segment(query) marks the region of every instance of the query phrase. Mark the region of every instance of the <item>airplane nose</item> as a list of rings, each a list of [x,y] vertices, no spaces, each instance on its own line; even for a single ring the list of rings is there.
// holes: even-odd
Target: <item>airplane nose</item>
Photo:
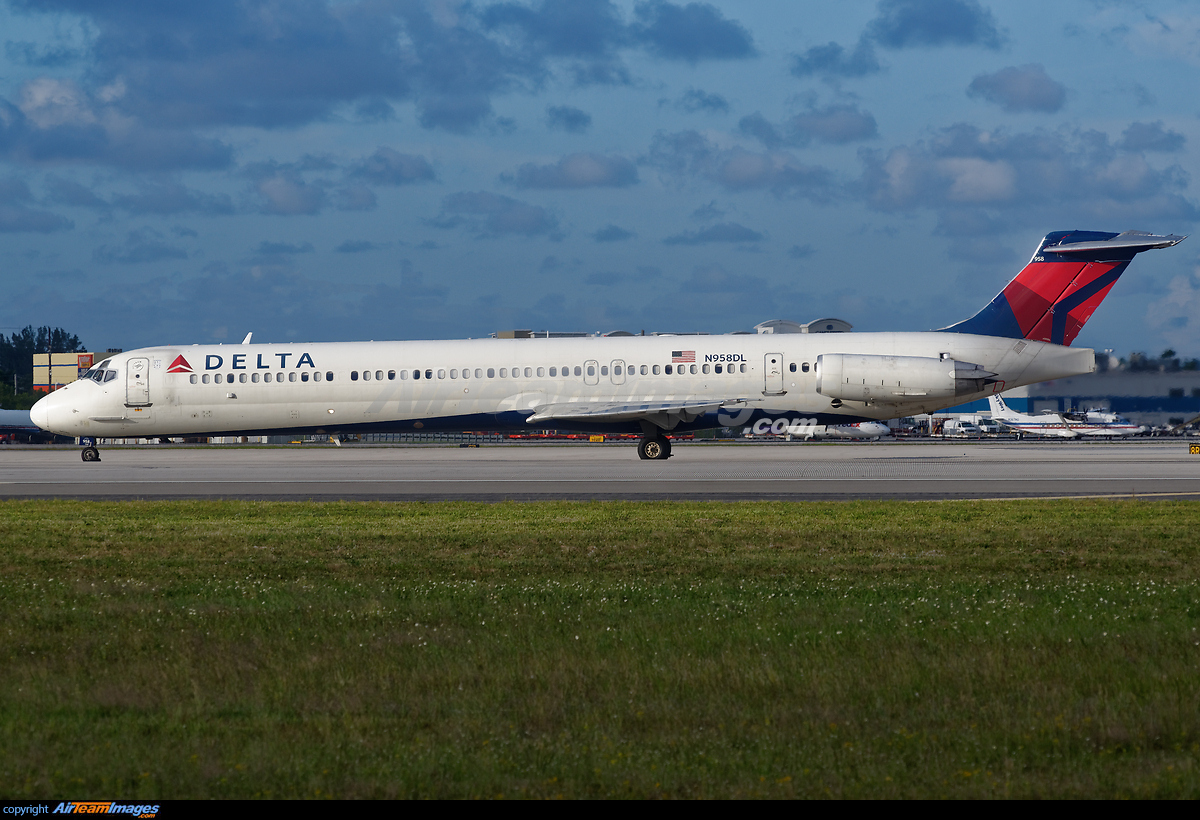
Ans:
[[[44,430],[49,430],[49,417],[50,397],[48,396],[36,402],[30,411],[31,419],[35,425]]]

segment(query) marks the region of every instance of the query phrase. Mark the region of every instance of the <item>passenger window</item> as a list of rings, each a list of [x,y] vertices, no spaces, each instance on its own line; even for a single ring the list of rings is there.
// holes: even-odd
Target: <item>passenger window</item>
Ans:
[[[408,371],[406,370],[402,370],[399,375],[401,380],[407,380],[408,378]]]
[[[502,378],[507,378],[507,368],[500,368],[499,373],[499,377]]]
[[[666,365],[665,368],[665,374],[668,375],[672,375],[673,371],[673,369],[672,365]]]
[[[439,369],[438,372],[438,378],[441,379],[445,379],[446,377],[446,371],[443,369]]]
[[[205,373],[202,377],[202,382],[207,385],[210,381],[209,375]]]
[[[426,369],[424,372],[425,379],[429,380],[433,378],[433,369]]]
[[[375,379],[378,380],[382,380],[383,378],[383,372],[382,370],[379,370],[375,371]]]
[[[710,367],[707,363],[702,366],[702,372],[707,375],[710,371]]]
[[[740,372],[745,373],[747,368],[746,364],[741,364],[740,367]]]
[[[352,381],[357,381],[359,377],[358,371],[351,371],[351,372],[350,376]]]
[[[334,378],[334,373],[331,371],[327,371],[325,375],[327,381],[332,381]]]
[[[574,376],[582,376],[582,370],[581,366],[574,366]],[[589,375],[593,375],[590,372]],[[591,368],[588,369],[591,370]]]
[[[214,379],[215,383],[219,384],[223,383],[223,375],[218,373],[217,375],[216,373]]]
[[[251,383],[258,383],[260,380],[260,374],[254,372],[251,376]]]
[[[659,375],[661,370],[659,365],[655,365],[652,367],[652,371],[654,375]]]
[[[395,380],[396,378],[396,371],[392,370],[388,370],[388,380]]]
[[[313,377],[314,381],[319,382],[322,380],[322,374],[318,371],[313,373]]]
[[[690,365],[690,373],[694,375],[695,374],[697,373],[697,367],[695,364],[691,364],[693,365]]]
[[[362,376],[363,380],[367,381],[371,380],[372,376],[371,371],[363,371]]]
[[[414,370],[412,376],[415,381],[421,379],[421,370]],[[354,378],[354,374],[352,372],[352,379]]]
[[[239,382],[242,383],[246,383],[247,381],[247,375],[246,373],[243,373],[239,374]]]
[[[495,368],[487,368],[487,378],[491,379],[495,377]]]
[[[557,374],[557,368],[555,367],[550,367],[549,370],[549,376],[554,378]]]
[[[476,368],[474,374],[475,379],[479,379],[483,377],[483,370],[480,368]]]
[[[595,374],[595,367],[591,365],[590,364],[587,368],[587,375],[590,376],[594,376]]]
[[[450,373],[450,378],[453,379],[457,379],[458,377],[458,370],[456,369],[452,369],[448,372]]]
[[[721,364],[718,364],[714,365],[714,371],[717,375],[722,373],[722,366]]]
[[[641,367],[640,365],[640,375],[647,375],[648,373],[648,369],[646,365],[642,365]]]
[[[601,369],[601,375],[608,375],[608,366],[601,366],[600,371]]]
[[[294,370],[288,374],[288,382],[295,382],[297,379],[297,374]]]
[[[622,367],[618,365],[619,366],[614,366],[614,375],[622,375]]]
[[[543,367],[538,367],[537,370],[537,376],[540,377],[544,377],[545,375],[545,368]]]
[[[310,378],[310,374],[306,371],[301,374],[301,382],[308,382]]]
[[[789,368],[790,372],[797,372],[797,366],[795,362],[789,364]]]
[[[533,374],[532,368],[526,367],[524,370],[524,376],[527,378],[531,378]]]
[[[190,383],[192,384],[196,384],[198,380],[198,378],[196,374],[191,374],[189,378]]]
[[[268,372],[263,375],[263,379],[266,384],[272,382],[272,374]]]

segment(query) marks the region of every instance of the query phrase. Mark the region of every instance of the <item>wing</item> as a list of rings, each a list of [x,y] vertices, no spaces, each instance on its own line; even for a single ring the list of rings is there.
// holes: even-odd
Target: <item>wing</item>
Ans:
[[[674,429],[680,422],[689,422],[706,413],[745,407],[748,400],[700,399],[659,402],[577,402],[543,405],[536,408],[526,421],[531,424],[546,422],[591,422],[596,423],[638,421],[647,421],[663,429]]]

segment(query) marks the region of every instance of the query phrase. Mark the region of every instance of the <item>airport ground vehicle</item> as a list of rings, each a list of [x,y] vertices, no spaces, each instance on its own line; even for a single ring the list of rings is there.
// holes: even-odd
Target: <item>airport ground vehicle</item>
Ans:
[[[737,334],[718,336],[644,336],[259,345],[249,344],[143,348],[111,357],[72,384],[38,401],[31,419],[44,430],[79,437],[311,434],[455,430],[524,431],[542,429],[641,434],[637,452],[642,459],[666,459],[672,454],[669,434],[785,421],[787,425],[845,425],[929,412],[992,395],[1010,387],[1089,372],[1095,368],[1094,351],[1068,347],[1137,252],[1176,245],[1184,237],[1066,231],[1047,234],[1021,272],[976,316],[938,331],[913,333]],[[84,461],[98,461],[98,451],[92,445],[83,450]]]
[[[977,439],[983,437],[983,431],[979,426],[972,422],[960,419],[948,419],[943,423],[942,430],[942,436],[945,438],[973,438]]]

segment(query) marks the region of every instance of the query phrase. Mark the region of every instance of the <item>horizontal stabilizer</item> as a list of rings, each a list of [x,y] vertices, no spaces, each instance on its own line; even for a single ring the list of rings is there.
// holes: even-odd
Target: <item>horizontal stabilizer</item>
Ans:
[[[1112,239],[1101,241],[1063,242],[1055,246],[1044,246],[1042,251],[1057,254],[1076,254],[1097,251],[1120,251],[1123,257],[1130,251],[1135,253],[1147,250],[1172,247],[1183,241],[1187,236],[1167,235],[1155,235],[1139,231],[1128,231],[1119,234]]]

